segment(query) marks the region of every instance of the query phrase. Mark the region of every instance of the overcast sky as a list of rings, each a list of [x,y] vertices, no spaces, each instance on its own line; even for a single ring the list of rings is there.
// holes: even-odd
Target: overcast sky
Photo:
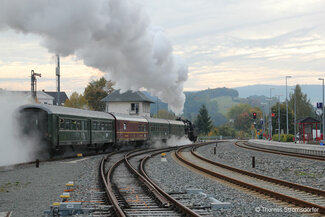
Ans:
[[[142,5],[150,18],[152,24],[164,28],[173,46],[174,52],[185,59],[189,68],[188,79],[184,84],[185,90],[197,90],[220,87],[236,87],[257,84],[268,84],[285,85],[285,75],[293,76],[288,81],[288,85],[303,84],[321,84],[318,78],[325,76],[325,0],[260,0],[169,0],[134,0]],[[55,90],[55,57],[41,46],[41,37],[36,35],[17,33],[12,30],[5,30],[0,32],[0,88],[12,90],[30,90],[30,72],[32,68],[38,73],[42,73],[42,77],[38,79],[38,89]],[[100,71],[86,66],[74,56],[69,56],[61,59],[61,88],[69,93],[75,91],[82,92],[89,81],[103,75]]]

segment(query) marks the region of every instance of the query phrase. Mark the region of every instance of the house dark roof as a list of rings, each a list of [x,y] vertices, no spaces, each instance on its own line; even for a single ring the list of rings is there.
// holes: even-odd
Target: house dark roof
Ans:
[[[139,91],[134,92],[132,91],[128,91],[124,93],[122,93],[121,95],[120,90],[116,90],[101,100],[103,102],[144,102],[155,103],[152,101],[141,92]]]
[[[298,123],[320,123],[320,121],[314,118],[310,117],[307,117],[297,120]]]
[[[57,92],[53,91],[43,91],[47,94],[53,97],[54,97],[53,104],[56,105],[57,105]],[[65,92],[60,92],[60,104],[64,104],[65,102],[68,98]]]

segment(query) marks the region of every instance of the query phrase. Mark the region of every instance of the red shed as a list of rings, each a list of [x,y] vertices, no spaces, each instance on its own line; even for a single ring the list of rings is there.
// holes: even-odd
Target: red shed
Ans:
[[[321,135],[318,134],[317,131],[321,129],[319,125],[320,125],[320,121],[311,117],[307,117],[297,121],[299,125],[299,141],[304,143],[306,142],[313,141],[313,130],[315,130],[316,131],[316,135],[315,134],[316,140],[319,140]]]

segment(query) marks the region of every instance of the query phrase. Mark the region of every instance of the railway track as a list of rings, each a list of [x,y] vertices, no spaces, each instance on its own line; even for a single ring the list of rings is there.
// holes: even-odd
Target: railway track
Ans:
[[[218,163],[205,158],[195,152],[195,149],[200,146],[195,146],[189,151],[184,151],[189,148],[183,147],[176,151],[176,157],[187,165],[210,175],[226,181],[257,192],[279,200],[284,201],[309,210],[312,212],[317,212],[325,215],[325,191],[277,179],[257,174]]]
[[[241,148],[243,148],[251,150],[258,151],[262,152],[275,154],[289,156],[301,158],[310,159],[314,160],[325,161],[325,157],[321,157],[319,156],[302,154],[296,153],[288,152],[273,150],[265,148],[260,147],[260,148],[255,147],[251,146],[250,146],[248,142],[240,141],[236,141],[238,142],[233,143],[237,146]]]
[[[200,215],[174,199],[155,184],[146,174],[144,168],[145,161],[152,155],[158,154],[164,152],[172,150],[175,148],[167,148],[169,149],[151,150],[143,150],[133,151],[126,154],[121,154],[118,156],[108,156],[104,157],[100,165],[100,171],[103,184],[104,182],[106,194],[115,213],[118,217],[131,216],[189,216],[198,217]]]

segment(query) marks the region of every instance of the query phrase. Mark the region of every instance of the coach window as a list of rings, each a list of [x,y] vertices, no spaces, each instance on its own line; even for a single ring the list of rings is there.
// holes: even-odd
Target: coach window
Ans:
[[[144,125],[143,130],[145,133],[146,129],[146,125]]]
[[[125,122],[123,125],[123,128],[125,131],[127,127]]]
[[[66,130],[70,130],[70,120],[65,120],[65,128]]]
[[[81,130],[81,121],[76,121],[76,128],[77,130]]]
[[[93,130],[97,130],[97,122],[95,120],[92,124],[92,128]]]
[[[108,130],[112,130],[112,123],[109,123],[108,126]]]
[[[60,125],[59,123],[60,130],[64,130],[65,126],[64,119],[60,118],[59,121]]]
[[[88,121],[83,121],[83,130],[88,130]]]
[[[71,123],[71,130],[76,130],[77,128],[76,124],[77,126],[77,121],[72,120]]]

